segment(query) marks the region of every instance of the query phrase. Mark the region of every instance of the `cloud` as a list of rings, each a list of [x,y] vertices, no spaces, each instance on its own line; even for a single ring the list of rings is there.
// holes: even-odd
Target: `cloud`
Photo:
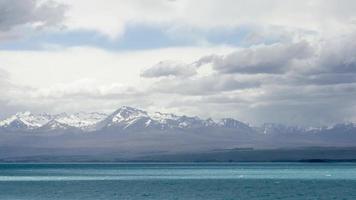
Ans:
[[[356,73],[356,56],[354,52],[356,51],[356,32],[351,34],[337,37],[328,40],[321,43],[320,51],[320,55],[315,66],[319,67],[314,71],[321,73]]]
[[[153,66],[144,70],[141,74],[142,77],[151,78],[166,77],[170,76],[179,77],[187,77],[192,76],[197,74],[197,72],[195,66],[188,64],[172,61],[161,61]]]
[[[39,52],[15,52],[1,51],[3,56],[0,60],[5,66],[12,66],[6,70],[12,73],[11,82],[18,84],[10,90],[6,90],[6,98],[3,97],[3,109],[12,110],[14,107],[53,112],[89,110],[110,111],[121,105],[130,105],[152,110],[172,111],[182,114],[199,115],[203,117],[232,117],[255,124],[271,122],[293,123],[297,125],[321,125],[354,119],[354,107],[356,75],[351,68],[339,68],[341,64],[353,59],[353,54],[341,51],[335,44],[344,45],[352,50],[353,37],[337,37],[330,40],[321,40],[306,42],[285,41],[281,43],[240,48],[187,48],[148,50],[137,52],[114,52],[98,49],[81,47]],[[332,66],[327,60],[337,60]],[[144,69],[141,68],[148,65],[153,67]],[[235,59],[223,60],[230,56]],[[253,67],[247,70],[245,66]],[[317,119],[316,113],[321,113]],[[19,85],[26,85],[26,88]]]
[[[254,102],[259,102],[253,109],[258,117],[257,113],[264,112],[262,119],[266,117],[269,111],[270,121],[280,121],[284,123],[290,123],[311,125],[316,124],[331,124],[336,122],[349,121],[354,114],[352,108],[354,104],[354,99],[356,96],[355,83],[349,84],[327,85],[309,85],[307,86],[303,85],[285,86],[281,85],[277,86],[267,86],[263,89],[264,93],[256,98]],[[341,97],[343,101],[339,101]],[[284,115],[284,119],[280,118]],[[271,113],[275,113],[272,116]]]
[[[84,110],[111,111],[122,105],[129,105],[146,108],[147,106],[158,107],[169,104],[170,99],[175,98],[173,95],[161,94],[156,93],[148,89],[156,79],[154,78],[141,78],[140,75],[143,66],[153,66],[161,60],[169,60],[167,59],[179,60],[183,63],[191,63],[195,58],[215,52],[225,53],[232,50],[228,47],[195,48],[191,47],[173,48],[150,50],[144,50],[132,52],[114,52],[103,49],[84,47],[76,47],[74,48],[59,48],[40,51],[23,51],[19,50],[15,51],[0,51],[0,63],[12,76],[7,78],[16,86],[16,89],[12,89],[7,99],[10,100],[12,105],[18,108],[15,112],[24,108],[29,110],[45,112],[72,112]],[[10,92],[8,88],[4,88],[4,91]]]
[[[9,0],[0,0],[0,38],[5,36],[10,37],[8,33],[19,27],[24,26],[37,29],[41,28],[54,26],[61,25],[64,18],[64,15],[66,8],[64,5],[56,3],[52,1],[26,0],[19,0],[15,1]]]
[[[1,92],[0,99],[0,116],[1,118],[6,117],[11,114],[18,111],[20,109],[25,109],[25,106],[21,105],[14,105],[13,102],[16,101],[17,97],[18,97],[17,94],[21,93],[26,90],[22,90],[17,86],[11,82],[11,77],[9,72],[5,70],[0,68],[0,94]]]
[[[116,39],[124,33],[125,29],[128,24],[142,23],[157,24],[164,21],[168,21],[173,17],[170,17],[170,13],[174,12],[173,4],[175,3],[165,0],[150,0],[146,1],[136,0],[106,0],[99,3],[95,0],[56,0],[56,2],[60,2],[69,6],[66,23],[67,27],[71,30],[85,30],[96,31],[106,36],[111,39]]]
[[[15,85],[11,83],[11,77],[9,72],[5,70],[0,68],[0,90],[1,96],[0,94],[0,99],[4,100],[8,98],[9,93],[15,88]]]
[[[36,112],[67,112],[90,111],[108,111],[110,112],[121,105],[134,105],[139,106],[138,101],[144,105],[144,100],[140,97],[149,96],[137,88],[118,83],[114,83],[106,85],[95,80],[83,79],[69,83],[63,84],[58,84],[50,86],[44,86],[39,88],[22,86],[18,84],[13,83],[8,80],[0,80],[0,91],[2,94],[0,98],[1,103],[0,108],[1,112],[0,117],[4,117],[14,113],[29,110]]]
[[[214,52],[222,54],[231,51],[231,47],[213,47],[209,48],[199,47],[184,47],[134,51],[122,51],[116,52],[103,49],[82,46],[81,47],[50,49],[41,51],[23,51],[19,50],[15,51],[0,51],[0,62],[5,69],[11,73],[13,81],[23,85],[38,88],[58,84],[74,82],[78,80],[85,79],[98,80],[101,84],[108,85],[118,82],[127,85],[136,85],[145,86],[154,79],[140,78],[140,74],[145,66],[153,66],[162,60],[178,60],[183,63],[192,63],[195,59]]]
[[[193,113],[211,117],[225,117],[218,111],[227,110],[223,114],[253,123],[275,122],[299,125],[322,125],[351,120],[355,119],[355,107],[356,89],[355,57],[353,53],[356,47],[353,34],[349,34],[322,40],[302,41],[298,42],[290,41],[268,45],[263,45],[234,49],[232,53],[218,54],[212,54],[198,58],[192,63],[200,68],[195,76],[163,78],[153,83],[149,91],[155,94],[178,95],[178,98],[166,98],[171,102],[169,106],[176,107],[188,113]],[[211,67],[213,71],[205,75],[200,74],[200,70],[207,67]]]
[[[356,7],[354,0],[343,0],[339,1],[333,0],[311,0],[295,1],[273,0],[266,0],[262,2],[258,0],[251,0],[247,2],[244,0],[222,0],[218,1],[214,0],[181,0],[177,1],[159,0],[106,0],[99,3],[95,0],[57,0],[55,1],[69,5],[68,18],[65,24],[72,30],[93,30],[115,39],[124,33],[128,24],[139,24],[168,25],[171,27],[192,27],[203,29],[212,30],[223,27],[237,27],[247,25],[291,27],[298,29],[315,31],[327,35],[333,35],[350,30],[350,25],[355,19],[354,11]]]
[[[163,79],[157,82],[153,83],[150,90],[153,92],[157,92],[162,93],[171,94],[194,95],[192,96],[201,95],[209,95],[219,93],[226,91],[230,91],[241,90],[251,88],[256,88],[260,86],[260,82],[255,79],[250,79],[247,77],[236,77],[228,75],[224,75],[212,74],[213,75],[199,77],[185,78],[167,79]]]
[[[112,83],[108,85],[99,84],[98,81],[91,79],[80,79],[82,80],[77,80],[73,82],[64,84],[58,84],[48,87],[39,88],[31,90],[28,94],[30,97],[38,99],[44,98],[51,99],[66,99],[85,98],[89,98],[106,99],[113,98],[126,97],[132,95],[137,95],[141,92],[138,89],[118,83]]]
[[[212,63],[215,70],[222,73],[232,73],[255,74],[261,73],[276,74],[283,73],[287,71],[293,61],[300,59],[305,59],[311,57],[313,53],[312,47],[306,42],[301,42],[297,43],[276,44],[253,47],[242,49],[226,55],[222,56],[215,55],[204,57],[196,62],[200,64]]]
[[[0,68],[0,81],[2,82],[8,80],[9,74],[8,72],[3,69]]]
[[[356,74],[348,73],[323,73],[321,74],[297,74],[293,75],[293,74],[286,76],[282,77],[278,80],[280,84],[293,85],[333,85],[342,84],[355,83],[356,81]]]
[[[0,82],[0,89],[3,93],[0,99],[2,110],[8,110],[27,108],[54,112],[88,110],[100,110],[111,111],[124,104],[140,107],[146,109],[169,111],[206,117],[232,117],[255,124],[269,122],[293,123],[299,125],[320,125],[355,119],[355,85],[356,81],[355,60],[356,42],[354,33],[346,32],[335,37],[325,36],[321,33],[311,34],[303,30],[290,37],[283,37],[292,33],[285,33],[284,27],[246,39],[252,46],[228,47],[224,46],[182,47],[150,50],[130,51],[109,51],[104,49],[84,47],[48,49],[40,51],[1,51],[0,63],[11,73],[11,81],[4,71],[0,78],[7,81]],[[113,27],[98,23],[106,19],[96,17],[104,13],[98,13],[89,18],[94,20],[92,25],[79,22],[80,26],[73,26],[68,29],[92,29],[116,37],[125,24],[113,19],[107,23],[119,24]],[[144,6],[146,12],[163,9],[174,10],[181,1],[165,3],[156,1],[164,7],[154,5]],[[107,14],[109,18],[116,15],[115,8]],[[148,16],[147,22],[158,22],[152,16]],[[210,27],[220,23],[214,20],[212,24],[200,25]],[[335,16],[336,20],[350,18],[346,16]],[[286,38],[278,41],[267,41],[279,37]],[[217,12],[216,8],[210,8],[212,12]],[[193,26],[201,26],[195,23],[193,18]],[[5,85],[12,83],[11,89]],[[130,1],[124,4],[131,5]],[[178,24],[184,22],[177,20]],[[108,28],[103,30],[100,26]],[[146,65],[151,67],[143,69]]]

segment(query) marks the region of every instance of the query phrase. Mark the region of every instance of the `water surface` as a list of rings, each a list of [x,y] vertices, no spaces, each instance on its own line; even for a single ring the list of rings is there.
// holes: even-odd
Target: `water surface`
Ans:
[[[213,199],[221,200],[236,199],[356,199],[356,163],[127,163],[105,164],[0,164],[0,200],[38,200],[42,199],[61,200],[82,200],[139,199],[160,199],[164,200],[177,199],[202,199],[206,200]]]

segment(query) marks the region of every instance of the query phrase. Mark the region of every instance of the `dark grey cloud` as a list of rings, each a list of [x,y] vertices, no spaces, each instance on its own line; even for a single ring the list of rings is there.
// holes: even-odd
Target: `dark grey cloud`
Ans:
[[[196,75],[197,71],[196,72],[196,67],[192,65],[181,63],[173,61],[161,61],[155,65],[145,70],[141,73],[141,77],[150,78],[154,78],[171,76],[180,77],[187,77],[191,76]]]
[[[261,102],[253,109],[256,117],[263,116],[258,120],[261,122],[263,118],[266,122],[266,116],[269,115],[271,122],[280,122],[293,124],[316,125],[314,124],[323,125],[352,120],[355,112],[356,84],[323,85],[311,85],[307,86],[303,85],[287,86],[281,86],[273,87],[267,86],[264,89],[265,93],[254,100],[256,102]]]
[[[222,93],[217,93],[213,95],[206,96],[201,96],[198,98],[192,98],[178,99],[172,103],[175,106],[183,107],[186,112],[192,110],[197,114],[204,116],[222,117],[227,116],[233,117],[243,121],[249,122],[253,124],[261,124],[267,122],[281,123],[293,125],[316,126],[333,124],[353,120],[355,116],[356,107],[354,101],[356,94],[355,84],[347,84],[343,85],[306,86],[262,86],[251,91],[245,91]]]
[[[356,74],[350,73],[323,73],[321,74],[317,74],[297,75],[287,76],[283,77],[283,83],[281,80],[281,83],[292,85],[329,85],[346,84],[355,83],[356,81]]]
[[[356,56],[354,52],[356,52],[356,34],[351,34],[345,36],[333,38],[323,41],[314,45],[314,48],[317,53],[312,57],[308,59],[303,63],[296,64],[293,70],[290,71],[288,75],[282,76],[281,80],[281,84],[298,85],[328,85],[351,84],[356,82]]]
[[[315,126],[322,126],[334,124],[343,122],[351,120],[354,115],[350,108],[352,106],[352,102],[348,101],[343,104],[334,99],[327,101],[311,101],[307,103],[300,102],[296,103],[288,102],[272,102],[268,104],[262,104],[258,106],[254,107],[241,107],[241,112],[247,114],[243,117],[250,121],[254,121],[254,123],[262,124],[263,123],[281,123],[290,125]]]
[[[253,47],[242,49],[226,55],[221,56],[215,55],[204,57],[197,61],[198,64],[204,64],[209,63],[213,64],[215,70],[221,73],[232,73],[255,74],[261,73],[276,74],[287,72],[292,62],[299,59],[305,59],[311,57],[314,49],[306,42],[300,42],[298,43],[276,44],[265,46],[266,45],[261,46]]]
[[[317,69],[315,69],[315,73],[356,73],[356,33],[353,34],[336,38],[323,42],[321,45],[320,55],[316,64]]]
[[[198,67],[207,64],[212,64],[215,71],[219,73],[226,74],[274,74],[278,75],[289,74],[305,76],[306,80],[316,80],[316,82],[335,83],[343,82],[342,78],[346,78],[345,82],[353,80],[353,77],[345,75],[349,73],[356,73],[356,41],[356,32],[348,35],[344,35],[340,37],[330,38],[323,41],[315,41],[312,43],[304,41],[295,43],[291,42],[279,43],[268,45],[256,46],[240,49],[234,52],[224,55],[210,55],[202,57],[195,62]]]
[[[14,33],[8,34],[14,29],[23,26],[31,26],[36,28],[40,28],[60,25],[64,19],[65,9],[66,11],[66,6],[56,3],[53,1],[26,0],[0,0],[0,39],[6,39],[19,35],[19,33]]]
[[[281,44],[277,44],[266,46],[246,48],[226,55],[211,55],[203,57],[197,60],[196,65],[201,66],[207,64],[212,64],[217,73],[226,74],[240,74],[259,75],[262,85],[268,84],[285,85],[322,85],[347,84],[356,82],[356,55],[353,53],[356,52],[356,34],[352,34],[344,36],[333,38],[311,44],[305,42]]]

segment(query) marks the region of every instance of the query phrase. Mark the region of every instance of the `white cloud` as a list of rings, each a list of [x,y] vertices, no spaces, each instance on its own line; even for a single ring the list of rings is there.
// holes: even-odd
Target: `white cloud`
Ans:
[[[0,51],[1,56],[0,59],[1,66],[7,71],[5,74],[11,74],[7,76],[7,80],[17,87],[10,90],[4,86],[4,91],[9,91],[7,100],[11,100],[11,106],[14,107],[14,111],[20,111],[24,108],[41,111],[54,112],[89,110],[99,110],[111,111],[121,105],[129,105],[141,107],[152,105],[152,102],[157,102],[157,96],[150,98],[146,97],[156,94],[148,94],[148,88],[151,84],[153,80],[141,78],[140,73],[149,66],[151,66],[162,60],[174,59],[184,63],[189,63],[193,61],[198,57],[216,52],[227,53],[233,50],[233,48],[221,46],[223,47],[201,48],[173,48],[150,50],[119,52],[105,51],[107,50],[86,47],[64,48],[42,51]]]
[[[145,22],[146,21],[157,23],[168,20],[168,16],[173,9],[171,5],[170,1],[160,0],[149,0],[145,1],[137,0],[106,0],[98,2],[97,0],[57,0],[57,2],[63,3],[69,6],[66,24],[70,30],[71,29],[79,30],[81,29],[98,31],[112,39],[114,39],[121,35],[124,31],[127,23]]]
[[[19,84],[38,88],[51,85],[72,82],[83,79],[88,79],[95,80],[102,84],[121,83],[127,85],[137,85],[142,82],[151,81],[140,77],[140,73],[147,67],[152,66],[161,61],[171,59],[180,62],[188,63],[192,62],[198,57],[214,53],[226,53],[232,51],[233,48],[222,46],[221,47],[201,48],[186,47],[178,48],[171,48],[150,50],[115,52],[102,49],[86,47],[81,47],[57,49],[44,51],[0,51],[1,56],[0,61],[2,68],[8,71],[11,75],[13,81]]]
[[[296,1],[274,0],[252,0],[248,1],[242,0],[181,0],[177,1],[161,0],[104,0],[99,2],[95,0],[56,0],[59,2],[68,4],[70,8],[68,12],[68,17],[67,24],[70,29],[81,29],[94,30],[107,35],[113,39],[123,33],[127,24],[132,23],[157,24],[164,24],[172,26],[189,26],[198,27],[206,29],[213,29],[219,27],[234,27],[242,25],[274,26],[291,27],[304,30],[311,30],[319,32],[324,35],[333,35],[344,32],[349,32],[351,23],[356,19],[354,11],[356,8],[356,3],[351,0],[310,0]]]

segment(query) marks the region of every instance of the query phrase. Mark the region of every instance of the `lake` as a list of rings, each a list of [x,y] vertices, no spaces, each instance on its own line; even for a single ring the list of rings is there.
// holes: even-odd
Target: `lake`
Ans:
[[[85,163],[81,164],[74,163],[70,164],[0,164],[0,200],[81,200],[142,199],[173,200],[186,199],[203,200],[270,199],[356,199],[356,163],[112,163]]]

